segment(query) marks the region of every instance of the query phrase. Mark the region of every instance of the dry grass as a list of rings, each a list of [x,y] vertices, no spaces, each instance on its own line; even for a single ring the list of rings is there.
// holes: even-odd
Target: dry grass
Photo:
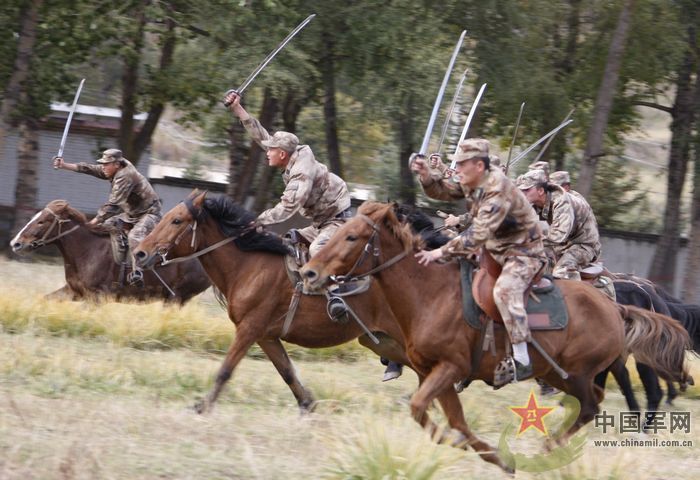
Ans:
[[[380,384],[382,368],[374,356],[359,354],[352,363],[301,356],[297,364],[301,376],[320,401],[315,414],[301,417],[292,396],[269,362],[250,357],[242,362],[211,415],[198,416],[188,407],[210,387],[222,357],[203,348],[135,348],[113,334],[58,334],[45,325],[29,300],[21,310],[34,312],[30,325],[13,333],[0,333],[0,478],[131,479],[173,478],[296,479],[407,479],[510,478],[472,453],[435,445],[410,418],[405,399],[416,386],[415,376],[408,373],[395,382]],[[695,478],[700,465],[697,449],[700,439],[695,422],[690,435],[660,434],[662,438],[693,439],[694,448],[639,448],[619,449],[594,447],[592,439],[629,438],[614,434],[604,435],[590,424],[583,457],[560,470],[539,474],[518,473],[517,478],[579,479]],[[494,392],[479,382],[460,395],[473,430],[495,446],[503,426],[513,419],[508,406],[524,404],[534,383],[529,382]],[[168,325],[180,317],[157,304],[150,306],[106,304],[101,307],[69,302],[76,319],[107,318],[123,323],[121,330],[132,336],[140,328],[119,312],[127,310],[147,324],[158,320],[150,317],[171,316]],[[531,455],[541,452],[542,438],[535,432],[530,432],[510,442],[517,451]],[[3,277],[17,279],[23,275],[5,268],[47,273],[40,278],[49,278],[53,267],[2,263]],[[690,411],[692,423],[700,418],[695,387],[676,401],[676,410]],[[621,395],[612,387],[602,407],[613,414],[625,410]],[[199,303],[183,310],[214,322],[207,305]],[[40,282],[27,282],[33,294],[43,293]],[[33,303],[49,309],[61,309],[63,304],[45,304],[34,298]],[[692,373],[700,379],[700,362],[693,358]],[[2,301],[3,326],[10,308]],[[541,405],[556,406],[554,399],[540,399]]]

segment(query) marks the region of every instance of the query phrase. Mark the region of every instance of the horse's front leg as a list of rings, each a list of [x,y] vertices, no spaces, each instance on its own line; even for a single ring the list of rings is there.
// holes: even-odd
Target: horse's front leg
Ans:
[[[197,402],[194,406],[195,411],[201,414],[210,411],[221,392],[225,384],[231,377],[233,370],[242,359],[251,346],[257,339],[253,333],[241,328],[238,328],[235,338],[229,349],[222,365],[220,368],[216,378],[214,387],[205,398]]]
[[[315,406],[315,400],[311,392],[304,387],[298,377],[295,369],[286,351],[278,338],[266,338],[258,341],[258,344],[273,364],[294,395],[302,413],[308,413],[312,412]]]
[[[412,417],[425,429],[429,432],[431,439],[435,437],[438,427],[430,418],[427,411],[433,400],[446,389],[451,389],[455,394],[453,385],[459,375],[459,371],[454,365],[448,364],[443,362],[432,369],[421,381],[418,389],[411,398],[410,405]],[[437,443],[441,443],[444,438],[440,438]]]
[[[445,389],[438,397],[439,401],[451,428],[461,433],[462,437],[452,443],[452,446],[464,448],[471,447],[486,461],[494,464],[498,466],[508,473],[513,473],[514,469],[503,462],[496,452],[497,450],[487,443],[476,436],[469,428],[464,415],[462,406],[457,393],[450,384],[450,388]]]

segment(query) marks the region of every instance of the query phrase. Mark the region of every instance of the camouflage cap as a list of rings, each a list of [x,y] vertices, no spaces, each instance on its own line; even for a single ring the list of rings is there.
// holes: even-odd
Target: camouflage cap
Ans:
[[[499,156],[494,154],[489,156],[490,161],[490,165],[494,166],[498,166],[498,167],[502,166],[501,161]]]
[[[102,157],[96,160],[97,163],[103,164],[110,163],[122,160],[124,160],[123,155],[121,150],[117,149],[108,149],[103,152]]]
[[[569,172],[565,171],[557,171],[550,174],[549,181],[554,184],[560,186],[566,184],[571,184],[570,176]]]
[[[290,132],[278,131],[273,136],[268,139],[261,142],[265,147],[270,148],[279,148],[287,152],[291,153],[295,151],[299,143],[298,137]]]
[[[529,189],[547,182],[547,178],[545,172],[540,169],[538,170],[531,170],[519,176],[516,180],[516,186],[521,190],[527,190]]]
[[[479,138],[471,138],[461,142],[458,150],[455,154],[450,156],[450,159],[457,163],[476,158],[489,158],[489,143],[487,140]]]
[[[530,170],[540,170],[544,171],[546,177],[547,176],[548,178],[549,172],[549,166],[548,162],[544,161],[538,161],[529,165],[528,168]]]

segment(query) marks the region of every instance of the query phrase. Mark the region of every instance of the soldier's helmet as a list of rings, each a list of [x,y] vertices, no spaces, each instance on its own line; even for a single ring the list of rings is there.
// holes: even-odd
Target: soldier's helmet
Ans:
[[[272,148],[279,148],[289,153],[293,153],[296,149],[299,143],[298,137],[290,132],[278,131],[273,136],[268,139],[261,142],[265,147]]]
[[[102,157],[96,160],[97,163],[104,164],[124,160],[124,158],[121,150],[117,149],[108,149],[103,152]]]
[[[533,163],[528,166],[528,170],[540,170],[544,171],[546,177],[550,176],[549,175],[549,166],[548,162],[544,161],[538,161]]]
[[[519,176],[516,180],[516,186],[521,190],[529,190],[529,189],[543,184],[547,182],[547,178],[545,172],[540,169],[538,170],[531,170]]]
[[[471,138],[461,142],[458,151],[449,158],[457,163],[460,163],[471,159],[478,158],[489,159],[489,143],[487,140],[480,138]]]
[[[566,185],[567,184],[571,184],[570,175],[568,171],[556,171],[551,174],[549,178],[550,183],[560,186]]]

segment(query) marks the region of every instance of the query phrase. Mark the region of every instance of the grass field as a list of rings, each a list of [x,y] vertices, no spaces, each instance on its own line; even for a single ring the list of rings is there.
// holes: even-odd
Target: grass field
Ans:
[[[355,343],[333,349],[312,351],[291,347],[300,376],[320,401],[314,414],[301,417],[291,393],[268,361],[255,348],[241,364],[212,413],[200,417],[189,407],[210,388],[225,349],[235,332],[209,291],[181,310],[157,304],[100,304],[45,302],[41,296],[62,285],[62,267],[42,263],[22,264],[2,259],[0,267],[0,479],[54,478],[117,479],[190,478],[195,479],[406,479],[509,478],[497,468],[480,460],[474,453],[434,444],[410,417],[406,400],[417,384],[414,375],[407,373],[397,381],[381,384],[382,365]],[[691,433],[663,432],[651,438],[692,441],[693,447],[596,447],[594,440],[649,439],[642,434],[605,433],[589,424],[581,458],[559,469],[542,473],[518,472],[516,478],[577,479],[696,478],[700,467],[699,450],[700,395],[698,387],[692,387],[672,407],[676,412],[690,412]],[[535,382],[527,382],[495,392],[478,382],[460,395],[470,424],[475,432],[495,446],[505,425],[515,419],[508,406],[524,405]],[[508,441],[514,451],[531,456],[542,454],[543,436],[532,430]],[[602,408],[615,415],[626,409],[616,386],[610,385]],[[541,405],[557,407],[557,398],[537,398]],[[700,380],[700,361],[692,357],[692,373]],[[562,416],[560,407],[551,416],[553,425]],[[636,389],[642,401],[638,379],[633,374]]]

